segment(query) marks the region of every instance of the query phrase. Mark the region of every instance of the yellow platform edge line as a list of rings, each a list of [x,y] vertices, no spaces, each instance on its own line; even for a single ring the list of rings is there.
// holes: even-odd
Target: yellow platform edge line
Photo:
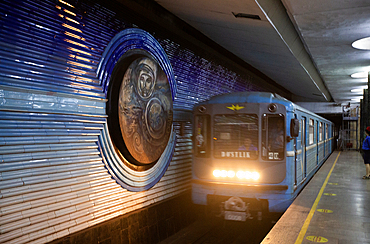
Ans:
[[[305,221],[297,238],[295,242],[295,244],[301,244],[306,233],[311,220],[316,210],[318,204],[320,200],[326,186],[333,170],[336,164],[341,152],[339,152],[334,163],[325,180],[315,201]]]

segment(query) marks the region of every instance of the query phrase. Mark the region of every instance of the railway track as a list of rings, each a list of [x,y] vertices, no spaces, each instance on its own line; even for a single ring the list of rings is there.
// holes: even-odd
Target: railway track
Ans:
[[[246,222],[228,221],[218,218],[208,218],[204,217],[199,219],[189,226],[163,241],[159,244],[224,244],[222,243],[233,244],[245,243],[252,244],[259,244],[276,222],[281,215],[282,214],[265,217],[262,221],[254,220],[247,220]]]

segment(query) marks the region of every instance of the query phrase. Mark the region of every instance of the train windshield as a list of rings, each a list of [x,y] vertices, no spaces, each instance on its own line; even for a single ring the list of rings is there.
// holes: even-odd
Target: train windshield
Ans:
[[[285,144],[285,119],[283,115],[266,115],[266,113],[263,117],[262,122],[262,159],[267,160],[281,160],[284,158]]]
[[[258,156],[258,116],[254,114],[229,114],[227,115],[215,115],[214,120],[214,133],[213,131],[214,139],[214,157],[219,158],[233,158],[256,159]]]
[[[195,155],[199,157],[208,157],[209,155],[209,145],[210,135],[209,130],[210,124],[210,116],[208,115],[200,115],[195,117]]]

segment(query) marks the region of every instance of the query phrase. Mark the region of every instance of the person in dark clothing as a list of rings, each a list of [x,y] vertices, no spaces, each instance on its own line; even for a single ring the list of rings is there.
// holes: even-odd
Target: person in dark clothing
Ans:
[[[269,150],[272,151],[283,151],[284,147],[284,142],[285,144],[284,137],[284,127],[283,120],[280,119],[276,121],[276,126],[274,123],[274,126],[270,129],[269,138]]]
[[[252,140],[249,138],[245,138],[244,142],[245,143],[238,148],[240,150],[254,151],[258,151],[257,147],[256,147],[252,144]]]
[[[364,163],[366,167],[366,175],[363,176],[363,179],[370,179],[370,126],[368,126],[365,131],[366,137],[364,141],[362,146]]]

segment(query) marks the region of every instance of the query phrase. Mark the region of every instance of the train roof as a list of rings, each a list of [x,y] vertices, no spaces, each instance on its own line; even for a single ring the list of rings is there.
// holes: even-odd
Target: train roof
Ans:
[[[258,102],[261,103],[270,103],[277,102],[282,103],[287,106],[287,105],[292,104],[292,102],[276,94],[267,92],[255,92],[247,91],[245,92],[240,92],[228,93],[217,95],[212,97],[208,100],[200,103],[201,104],[205,104],[226,103],[254,103]]]
[[[332,122],[304,108],[275,93],[263,92],[246,91],[244,92],[240,92],[228,93],[217,95],[212,97],[208,100],[199,103],[199,105],[204,104],[232,103],[279,103],[286,106],[287,110],[292,112],[296,110],[303,112],[330,122]]]

